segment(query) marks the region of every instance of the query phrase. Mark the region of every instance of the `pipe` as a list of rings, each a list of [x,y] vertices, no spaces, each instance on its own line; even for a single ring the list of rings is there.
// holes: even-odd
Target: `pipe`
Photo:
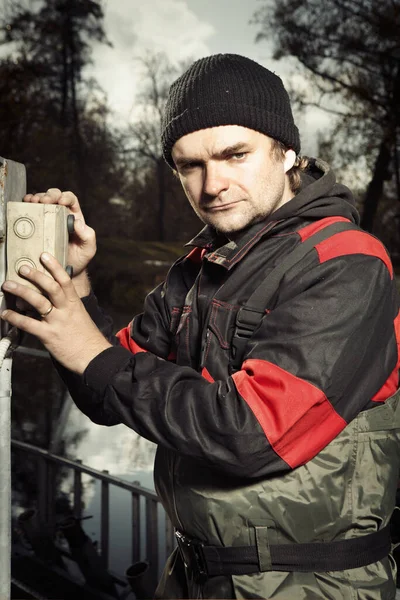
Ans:
[[[11,579],[11,425],[11,377],[12,359],[3,357],[2,364],[0,371],[0,599],[7,600],[10,598],[11,587],[10,583]],[[6,340],[2,340],[1,344]],[[5,344],[2,347],[4,350]]]
[[[86,534],[81,526],[80,522],[74,516],[68,516],[59,523],[59,528],[68,542],[72,557],[75,561],[80,569],[87,583],[91,586],[107,593],[114,597],[118,598],[118,594],[113,579],[104,566],[101,558],[97,552],[91,540]]]
[[[126,571],[125,575],[131,588],[134,593],[136,598],[142,600],[148,600],[153,599],[156,588],[153,575],[149,562],[145,561],[140,561],[131,565]]]
[[[5,358],[8,349],[12,341],[1,340],[2,365],[0,369],[0,596],[1,600],[9,600],[11,592],[11,381],[12,357]],[[26,192],[26,174],[24,165],[0,157],[0,286],[2,285],[6,277],[6,231],[7,227],[6,218],[7,213],[6,208],[9,200],[21,200]],[[0,287],[0,310],[6,308],[5,297]],[[0,325],[0,339],[3,335],[3,327]]]
[[[0,369],[2,368],[3,362],[5,358],[5,356],[12,342],[11,338],[9,337],[4,337],[0,342]]]
[[[17,343],[19,335],[18,331],[14,326],[0,342],[0,598],[6,600],[10,599],[11,589],[11,469],[11,388],[12,356],[6,357],[11,345]]]

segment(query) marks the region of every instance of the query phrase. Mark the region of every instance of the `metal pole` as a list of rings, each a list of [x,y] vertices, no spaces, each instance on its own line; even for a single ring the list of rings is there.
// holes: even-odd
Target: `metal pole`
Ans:
[[[101,541],[101,556],[103,563],[105,569],[108,570],[109,554],[109,526],[110,522],[109,515],[110,493],[108,481],[101,481]],[[101,472],[108,474],[108,470],[104,470]]]
[[[9,600],[11,591],[11,452],[10,448],[11,440],[11,378],[12,358],[4,358],[0,371],[0,596],[1,600]],[[6,244],[7,224],[6,209],[8,201],[21,201],[26,192],[26,174],[24,165],[0,157],[0,310],[5,309],[5,302],[4,295],[1,290],[1,286],[6,277]],[[4,328],[0,325],[0,338],[4,337]],[[2,340],[3,345],[6,340]]]
[[[10,425],[11,421],[11,358],[5,358],[0,373],[0,487],[0,598],[6,600],[10,599],[11,563],[10,557],[11,553],[11,452],[10,445],[11,429]]]

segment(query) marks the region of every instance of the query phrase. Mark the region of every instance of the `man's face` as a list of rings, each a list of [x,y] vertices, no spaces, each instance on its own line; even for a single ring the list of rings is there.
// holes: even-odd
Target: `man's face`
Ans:
[[[172,155],[183,188],[194,210],[203,222],[231,237],[251,224],[263,220],[270,214],[293,197],[286,174],[293,164],[296,154],[290,149],[286,154],[286,159],[278,162],[272,155],[272,139],[262,134],[242,126],[230,125],[199,130],[181,137],[173,146]]]

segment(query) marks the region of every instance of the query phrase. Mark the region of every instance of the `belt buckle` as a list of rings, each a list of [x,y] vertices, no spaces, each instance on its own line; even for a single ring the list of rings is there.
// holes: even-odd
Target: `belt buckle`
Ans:
[[[179,531],[175,531],[175,536],[179,550],[186,568],[192,571],[195,579],[196,583],[204,583],[208,578],[206,563],[203,550],[204,544],[198,540],[186,536]]]

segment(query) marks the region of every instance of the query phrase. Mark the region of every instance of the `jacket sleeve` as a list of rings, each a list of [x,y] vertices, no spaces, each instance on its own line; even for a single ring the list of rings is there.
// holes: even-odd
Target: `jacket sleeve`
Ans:
[[[336,258],[287,279],[281,291],[276,309],[269,313],[250,341],[241,370],[233,375],[237,390],[254,414],[265,435],[270,447],[289,467],[294,468],[310,460],[342,431],[347,424],[363,410],[370,409],[389,398],[398,389],[399,375],[399,334],[398,297],[393,276],[382,262],[373,257],[359,255]]]
[[[110,361],[107,366],[107,373],[110,378],[113,371],[116,375],[123,368],[134,364],[134,354],[138,352],[152,351],[157,355],[167,358],[169,354],[170,343],[168,314],[164,306],[164,284],[162,284],[146,297],[144,313],[137,316],[131,324],[114,335],[112,319],[99,307],[96,297],[93,293],[82,299],[86,309],[94,322],[100,330],[113,345]],[[84,377],[70,371],[54,360],[55,366],[67,387],[77,407],[95,423],[110,426],[123,422],[121,416],[115,413],[104,409],[103,397],[90,387],[86,385]],[[140,339],[140,343],[135,342],[130,333],[134,327]]]
[[[160,296],[150,295],[144,315],[135,321],[132,333],[137,348],[135,355],[120,347],[106,349],[89,364],[84,374],[84,384],[95,399],[84,411],[96,422],[121,421],[149,440],[196,459],[226,473],[238,476],[259,477],[291,469],[308,461],[338,434],[352,418],[375,402],[385,400],[398,385],[398,353],[396,335],[398,300],[392,272],[381,258],[359,254],[335,257],[324,260],[313,251],[303,265],[303,270],[285,278],[276,308],[266,315],[250,342],[240,371],[222,381],[208,381],[194,370],[168,361],[168,336],[161,337],[158,345],[155,333],[167,326]]]

